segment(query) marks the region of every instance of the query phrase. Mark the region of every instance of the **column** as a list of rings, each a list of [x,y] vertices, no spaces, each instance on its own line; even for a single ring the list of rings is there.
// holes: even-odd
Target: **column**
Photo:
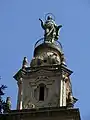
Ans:
[[[22,109],[22,105],[23,95],[23,83],[22,78],[20,78],[17,84],[18,84],[18,96],[17,105],[17,109],[20,110]]]
[[[60,86],[60,104],[61,108],[62,106],[66,106],[66,80],[68,78],[64,75],[63,74],[61,79]]]

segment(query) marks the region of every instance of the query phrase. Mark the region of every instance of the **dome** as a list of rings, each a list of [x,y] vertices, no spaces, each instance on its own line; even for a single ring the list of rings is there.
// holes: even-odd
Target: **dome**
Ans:
[[[34,54],[34,56],[30,64],[31,67],[41,66],[46,65],[51,65],[60,64],[61,62],[62,47],[60,42],[56,41],[53,42],[53,43],[45,41],[44,41],[43,37],[42,39],[38,40],[35,45]]]
[[[46,48],[57,51],[57,52],[62,53],[62,46],[60,42],[59,41],[55,41],[52,43],[53,42],[44,41],[44,38],[39,39],[35,44],[34,49],[34,57],[37,53],[37,52],[43,49],[47,49]]]

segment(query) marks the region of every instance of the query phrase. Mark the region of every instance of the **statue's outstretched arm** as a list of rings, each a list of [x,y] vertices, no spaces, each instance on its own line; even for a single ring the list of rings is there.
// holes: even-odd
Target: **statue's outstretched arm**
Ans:
[[[38,19],[42,22],[43,22],[40,18]]]
[[[58,31],[62,26],[63,25],[58,25],[60,26],[57,26]]]
[[[45,28],[43,22],[39,17],[39,19],[41,23],[41,26],[44,30]]]

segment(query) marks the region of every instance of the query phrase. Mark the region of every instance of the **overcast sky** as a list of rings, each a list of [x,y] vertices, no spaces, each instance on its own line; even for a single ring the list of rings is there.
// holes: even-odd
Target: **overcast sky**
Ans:
[[[88,0],[0,0],[0,74],[2,79],[1,79],[0,83],[5,84],[9,87],[6,91],[6,96],[10,96],[12,101],[12,109],[16,109],[17,95],[17,84],[15,80],[14,81],[13,76],[21,67],[22,61],[24,56],[27,56],[29,63],[33,56],[33,54],[34,46],[35,42],[43,36],[43,31],[40,25],[40,21],[37,19],[41,18],[45,21],[45,14],[49,12],[53,13],[55,15],[55,19],[57,24],[62,24],[62,29],[61,29],[59,41],[62,43],[68,67],[74,72],[71,76],[71,80],[73,89],[73,95],[77,98],[79,99],[75,106],[75,107],[79,107],[82,118],[82,120],[84,120],[88,118],[90,113],[90,79],[89,74],[90,76],[90,1]]]

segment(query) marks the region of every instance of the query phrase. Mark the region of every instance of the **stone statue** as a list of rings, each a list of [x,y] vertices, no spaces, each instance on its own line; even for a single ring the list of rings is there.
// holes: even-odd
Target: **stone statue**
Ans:
[[[8,109],[9,111],[11,108],[11,102],[10,97],[7,97],[6,102]]]
[[[72,108],[70,107],[74,107],[74,105],[77,101],[78,99],[74,97],[73,98],[72,92],[69,92],[68,95],[67,103],[67,107]]]
[[[64,66],[68,66],[66,64],[66,60],[64,54],[61,54],[61,62]]]
[[[23,69],[27,67],[28,67],[28,62],[27,57],[24,57],[22,65],[22,69]]]
[[[3,113],[8,113],[11,109],[11,102],[10,97],[7,97],[6,102],[3,102]]]
[[[46,22],[45,20],[45,24],[39,17],[40,22],[41,20],[41,25],[45,32],[44,35],[44,40],[47,41],[52,42],[58,39],[59,35],[59,29],[63,26],[61,25],[57,26],[55,23],[55,22],[50,15],[49,17],[48,15]]]

